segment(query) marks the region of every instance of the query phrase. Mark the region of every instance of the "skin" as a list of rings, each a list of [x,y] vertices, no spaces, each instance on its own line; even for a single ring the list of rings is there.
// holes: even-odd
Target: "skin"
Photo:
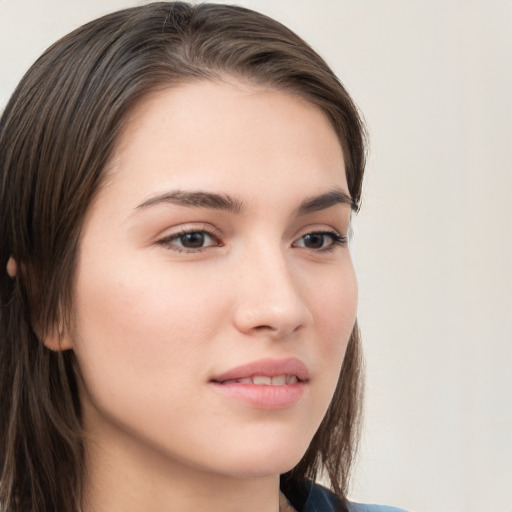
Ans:
[[[83,375],[81,393],[86,441],[86,468],[84,512],[242,511],[277,512],[279,474],[291,469],[305,452],[330,402],[356,315],[357,285],[347,244],[333,244],[335,234],[304,238],[309,233],[332,232],[345,237],[352,213],[348,204],[337,204],[298,216],[297,209],[302,202],[332,190],[348,192],[341,147],[327,118],[317,107],[292,94],[226,79],[218,82],[203,81],[164,90],[145,98],[131,113],[107,169],[108,178],[90,208],[83,228],[74,285],[76,325],[60,347],[74,349]],[[264,358],[278,359],[290,357],[301,359],[310,375],[301,398],[291,406],[269,411],[223,395],[212,387],[211,378],[236,366]],[[140,207],[158,195],[178,190],[223,194],[232,197],[241,211],[158,202]],[[184,251],[187,239],[179,236],[184,230],[199,233],[199,247]]]

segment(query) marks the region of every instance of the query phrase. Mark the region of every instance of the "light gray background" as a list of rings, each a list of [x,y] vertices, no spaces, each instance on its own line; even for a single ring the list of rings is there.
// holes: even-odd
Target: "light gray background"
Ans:
[[[358,216],[353,251],[360,283],[360,318],[366,353],[368,378],[365,434],[351,495],[360,500],[393,504],[419,512],[512,512],[512,504],[512,192],[512,1],[504,0],[243,0],[231,2],[257,9],[279,19],[303,36],[327,59],[357,100],[369,123],[372,145],[362,213]],[[117,8],[145,3],[125,0],[0,0],[0,110],[25,69],[54,40],[86,21]]]

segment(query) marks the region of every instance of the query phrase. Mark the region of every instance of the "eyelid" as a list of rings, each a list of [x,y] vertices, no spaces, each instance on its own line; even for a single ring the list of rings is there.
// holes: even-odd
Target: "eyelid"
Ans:
[[[202,223],[203,224],[198,224],[180,225],[171,232],[162,237],[159,237],[156,243],[176,252],[197,253],[213,247],[218,247],[223,245],[221,241],[221,234],[218,229],[210,225]],[[180,237],[192,233],[205,233],[215,241],[215,244],[193,249],[191,248],[181,247],[178,245],[173,245],[172,242]]]
[[[318,228],[316,229],[310,229],[305,232],[300,236],[293,241],[292,247],[301,248],[317,253],[328,252],[333,250],[337,247],[344,247],[348,245],[349,237],[340,233],[336,230],[331,228]],[[300,245],[298,245],[298,242],[307,236],[313,234],[317,234],[329,236],[331,237],[332,243],[331,243],[325,247],[317,248],[311,248]]]
[[[312,222],[309,224],[304,226],[297,230],[294,239],[297,240],[307,235],[307,234],[318,233],[332,234],[349,239],[351,235],[351,221],[349,224],[348,228],[345,228],[345,223],[337,222],[338,223],[324,222]]]
[[[156,244],[163,246],[170,250],[177,252],[198,253],[211,248],[220,247],[224,245],[222,241],[224,236],[219,229],[212,225],[207,223],[191,223],[173,227],[165,236],[161,236],[156,240]],[[347,246],[352,236],[352,221],[349,226],[346,235],[331,226],[321,225],[311,225],[306,227],[301,230],[292,243],[292,247],[297,247],[307,249],[316,252],[321,252],[335,249],[338,246]],[[189,233],[204,233],[212,239],[214,243],[204,246],[196,248],[188,248],[172,242]],[[313,234],[320,234],[332,237],[332,243],[325,247],[317,249],[297,245],[299,241],[306,236]]]

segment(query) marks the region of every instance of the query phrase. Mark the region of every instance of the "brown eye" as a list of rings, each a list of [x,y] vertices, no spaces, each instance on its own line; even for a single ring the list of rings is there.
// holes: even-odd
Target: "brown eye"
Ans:
[[[319,249],[323,247],[325,242],[326,235],[322,233],[313,233],[304,236],[303,241],[304,247],[314,249]],[[330,238],[329,241],[333,241]]]
[[[201,232],[190,232],[192,233],[187,233],[180,236],[179,239],[183,247],[193,249],[200,248],[204,246],[205,240],[205,234]]]
[[[216,246],[220,244],[219,240],[212,234],[205,230],[198,230],[196,231],[187,231],[174,234],[159,241],[159,245],[163,245],[172,250],[179,252],[195,252],[212,246]]]
[[[331,249],[338,245],[346,245],[347,241],[347,236],[342,236],[335,232],[312,232],[303,236],[292,245],[295,247],[300,247],[312,250],[321,251],[325,251]]]

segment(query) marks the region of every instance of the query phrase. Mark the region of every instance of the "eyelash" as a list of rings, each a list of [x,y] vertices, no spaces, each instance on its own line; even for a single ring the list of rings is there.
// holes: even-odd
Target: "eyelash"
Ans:
[[[202,251],[208,248],[209,246],[197,248],[197,249],[182,247],[171,243],[178,240],[182,237],[191,234],[197,234],[195,233],[205,234],[211,238],[215,241],[215,246],[221,246],[224,244],[221,244],[218,236],[211,230],[204,228],[191,228],[189,229],[184,229],[176,233],[174,233],[158,241],[158,244],[165,246],[169,249],[176,252],[181,253],[197,253]]]
[[[304,234],[292,244],[292,247],[301,247],[316,252],[332,252],[337,247],[345,247],[348,243],[348,237],[341,235],[334,231],[325,231],[314,231]],[[184,229],[178,232],[168,236],[156,242],[160,245],[165,246],[170,250],[180,253],[197,253],[209,248],[210,246],[195,248],[191,248],[181,247],[172,243],[184,236],[191,234],[205,234],[216,242],[213,246],[219,247],[223,245],[220,241],[218,236],[211,230],[203,228],[192,228],[190,229]],[[327,236],[331,238],[332,243],[325,247],[314,249],[296,245],[298,241],[303,239],[309,235],[318,235]]]
[[[341,235],[334,231],[314,231],[304,234],[296,241],[304,239],[307,235],[318,235],[327,236],[331,238],[331,244],[327,246],[318,249],[314,249],[305,247],[303,248],[318,252],[330,252],[334,251],[338,247],[343,247],[347,246],[348,242],[348,237]],[[296,244],[298,242],[294,242],[293,246],[297,247]]]

